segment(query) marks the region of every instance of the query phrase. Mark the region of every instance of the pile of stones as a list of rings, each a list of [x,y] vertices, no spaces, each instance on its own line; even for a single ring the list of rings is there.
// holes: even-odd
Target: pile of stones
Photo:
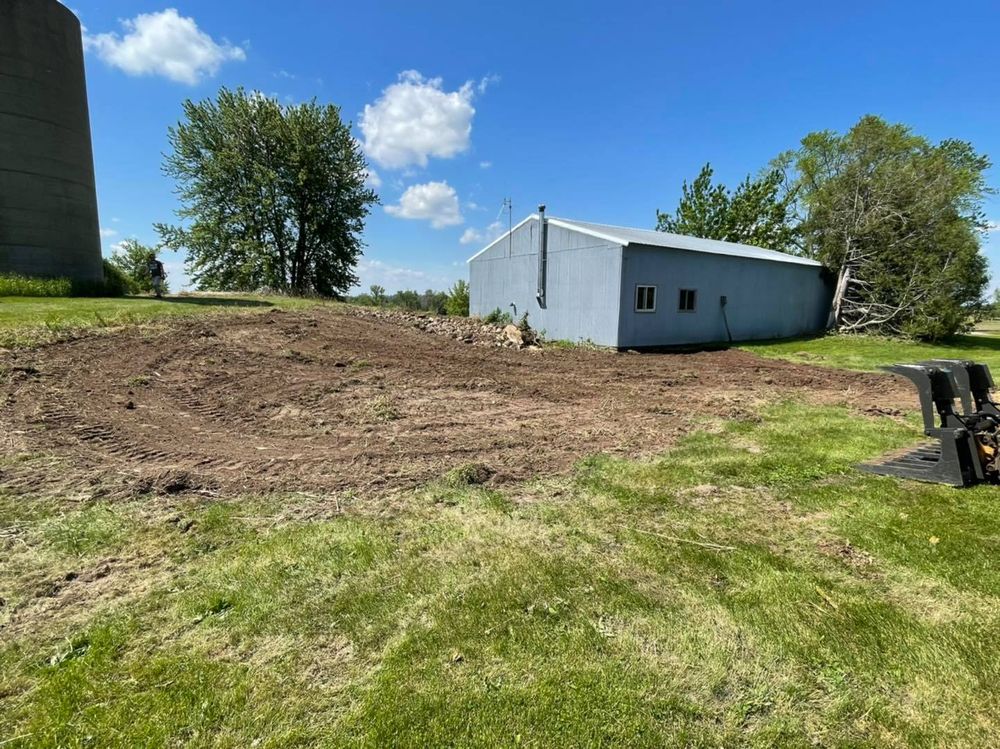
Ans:
[[[447,337],[471,345],[519,349],[540,349],[542,341],[537,332],[530,328],[511,324],[506,325],[486,323],[479,319],[437,315],[418,314],[399,310],[382,310],[363,307],[351,308],[352,313],[364,317],[405,324],[426,332]]]

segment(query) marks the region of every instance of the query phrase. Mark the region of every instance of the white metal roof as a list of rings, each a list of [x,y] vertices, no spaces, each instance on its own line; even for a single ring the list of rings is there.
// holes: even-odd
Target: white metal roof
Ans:
[[[549,223],[589,234],[624,246],[633,244],[669,248],[782,262],[820,267],[822,264],[814,260],[754,246],[669,233],[658,231],[613,226],[552,217],[548,219]]]
[[[650,230],[614,226],[553,217],[548,217],[547,221],[551,224],[590,235],[603,240],[624,246],[631,245],[642,245],[774,261],[819,267],[823,264],[814,260],[754,246]],[[508,231],[467,261],[471,262],[508,236]],[[538,218],[537,213],[529,216],[513,228],[514,232],[527,222]]]

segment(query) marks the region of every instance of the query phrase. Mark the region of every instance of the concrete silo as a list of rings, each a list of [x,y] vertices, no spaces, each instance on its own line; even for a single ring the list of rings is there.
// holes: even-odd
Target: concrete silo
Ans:
[[[9,272],[38,276],[59,276],[82,280],[100,280],[103,276],[94,170],[80,20],[57,0],[0,0],[0,273]]]

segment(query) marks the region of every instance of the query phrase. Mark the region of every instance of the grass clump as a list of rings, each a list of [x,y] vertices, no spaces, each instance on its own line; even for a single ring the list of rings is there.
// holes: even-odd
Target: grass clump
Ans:
[[[443,484],[450,488],[461,488],[481,485],[486,483],[494,476],[494,471],[483,463],[470,463],[458,467],[448,472],[443,479]]]
[[[125,383],[131,388],[148,387],[152,382],[152,377],[149,375],[137,375],[128,378]]]
[[[365,403],[364,410],[365,420],[369,422],[378,423],[387,423],[402,418],[402,414],[397,405],[395,400],[388,394],[380,394],[370,399]]]

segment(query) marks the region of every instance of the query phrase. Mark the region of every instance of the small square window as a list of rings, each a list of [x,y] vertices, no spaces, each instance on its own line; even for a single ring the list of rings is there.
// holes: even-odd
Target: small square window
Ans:
[[[656,286],[636,286],[636,297],[635,310],[638,312],[655,312],[656,290]]]
[[[690,289],[681,289],[679,295],[679,303],[678,310],[684,312],[694,312],[696,308],[696,290]]]

